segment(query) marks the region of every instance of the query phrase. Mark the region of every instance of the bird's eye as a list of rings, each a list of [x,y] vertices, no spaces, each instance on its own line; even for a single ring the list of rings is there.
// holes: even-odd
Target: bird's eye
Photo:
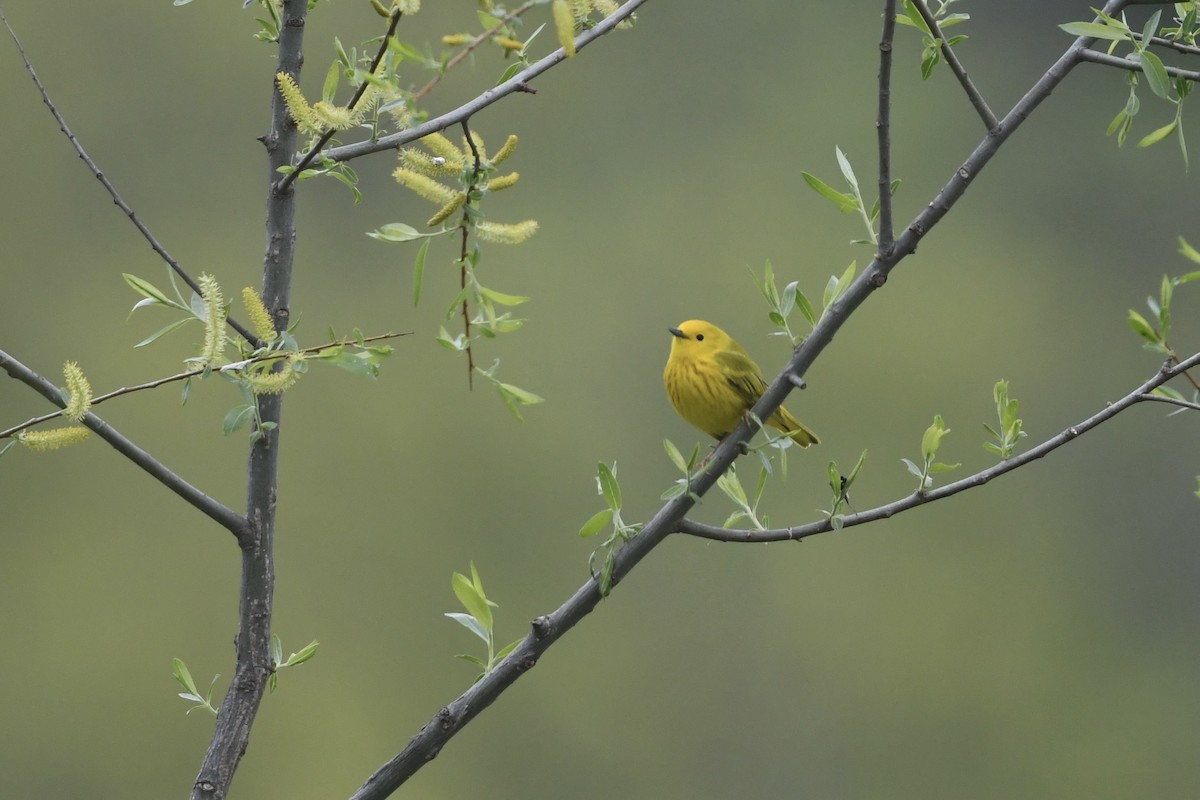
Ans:
[[[698,341],[703,341],[704,339],[704,335],[702,334],[697,334],[695,338],[697,342]]]

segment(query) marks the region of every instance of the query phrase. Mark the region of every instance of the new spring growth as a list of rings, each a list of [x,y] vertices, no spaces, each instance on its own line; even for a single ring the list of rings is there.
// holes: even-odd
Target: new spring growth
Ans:
[[[276,332],[270,315],[257,292],[252,287],[245,287],[242,291],[242,300],[255,335],[264,342],[271,342],[276,336]]]
[[[302,132],[313,134],[323,134],[327,129],[344,130],[360,125],[382,98],[382,91],[373,83],[368,86],[355,108],[351,109],[345,106],[338,106],[323,100],[311,105],[306,100],[292,76],[281,71],[276,77],[281,94],[287,106],[290,115]]]
[[[89,411],[93,397],[92,388],[76,362],[65,362],[63,371],[64,375],[67,395],[67,404],[63,412],[65,418],[74,422],[80,422]]]
[[[65,406],[63,412],[63,417],[77,423],[89,412],[93,396],[92,388],[76,362],[65,362],[63,370],[65,385]],[[19,432],[15,437],[22,445],[36,452],[50,451],[70,446],[86,440],[91,433],[88,429],[78,425],[46,430],[27,430]]]
[[[399,152],[400,166],[392,173],[396,181],[424,199],[441,207],[426,223],[430,228],[442,224],[467,203],[469,188],[481,193],[498,192],[512,187],[519,181],[519,172],[491,177],[498,167],[514,153],[518,141],[515,135],[508,136],[500,149],[490,159],[481,137],[474,136],[475,149],[479,154],[479,173],[476,173],[476,155],[465,139],[461,147],[439,132],[419,140],[425,149],[405,148]],[[537,221],[527,220],[516,224],[480,221],[473,224],[481,240],[513,244],[525,241],[538,229]],[[461,188],[452,188],[439,179],[456,176]]]
[[[576,55],[575,40],[574,42],[576,19],[572,9],[572,5],[565,0],[554,0],[552,7],[552,12],[557,38],[567,58],[572,58]]]
[[[226,309],[219,284],[213,276],[207,273],[201,275],[198,282],[201,289],[201,294],[206,312],[204,321],[205,327],[205,341],[200,360],[202,364],[210,365],[222,356],[225,344],[224,328],[226,319]]]
[[[24,430],[16,435],[17,440],[23,445],[36,452],[44,452],[64,448],[81,442],[87,439],[90,434],[89,430],[81,426],[69,426],[47,430]]]
[[[411,15],[417,13],[420,8],[420,0],[394,0],[386,5],[378,0],[371,0],[372,8],[382,17],[386,19],[390,19],[393,9],[407,15]]]
[[[269,361],[257,362],[245,371],[242,376],[250,389],[255,395],[270,394],[280,394],[293,386],[299,379],[304,368],[303,364],[304,358],[300,353],[291,353],[277,368],[273,368],[278,361]]]

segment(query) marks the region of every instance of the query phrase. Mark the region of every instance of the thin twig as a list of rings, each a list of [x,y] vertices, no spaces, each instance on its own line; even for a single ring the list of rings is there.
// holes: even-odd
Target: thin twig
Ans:
[[[880,57],[877,126],[879,173],[878,180],[879,214],[879,252],[889,255],[894,245],[890,160],[891,156],[890,121],[891,93],[891,78],[896,12],[896,0],[886,0],[880,46]]]
[[[481,155],[473,138],[469,126],[469,120],[462,120],[461,125],[466,142],[473,156],[473,169],[471,181],[466,190],[466,199],[463,205],[463,213],[460,224],[461,236],[460,261],[460,275],[461,289],[465,291],[467,284],[468,260],[468,249],[472,208],[471,204],[482,168]],[[471,339],[471,323],[468,298],[464,293],[461,309],[464,323],[469,390],[473,388],[473,374],[475,369]]]
[[[1200,47],[1184,44],[1180,42],[1162,37],[1157,36],[1153,36],[1150,40],[1152,44],[1171,49],[1184,54],[1193,55],[1200,55]],[[1135,39],[1140,40],[1144,38],[1142,34],[1136,31],[1129,31]]]
[[[1177,398],[1156,394],[1148,393],[1138,398],[1141,400],[1159,402],[1174,405],[1191,410],[1200,411],[1200,403],[1191,402]]]
[[[1090,49],[1083,49],[1079,55],[1082,60],[1102,65],[1114,67],[1133,72],[1144,72],[1144,65],[1139,61],[1134,61]],[[1164,66],[1166,73],[1173,77],[1182,77],[1192,81],[1200,81],[1200,71],[1182,69],[1170,66]]]
[[[523,15],[536,4],[535,0],[529,0],[522,5],[505,15],[496,25],[480,34],[464,46],[462,50],[449,60],[441,70],[428,82],[411,95],[414,103],[426,95],[442,80],[449,70],[464,60],[480,45],[491,38],[494,34],[513,20]]]
[[[459,123],[511,93],[529,91],[528,82],[567,59],[563,49],[559,49],[519,72],[508,80],[486,91],[455,109],[413,128],[376,139],[333,148],[325,152],[323,156],[335,161],[347,161],[366,155],[386,150],[391,150],[435,132],[439,132]],[[580,51],[598,38],[611,31],[621,22],[629,17],[648,0],[627,0],[614,13],[576,37],[576,50]]]
[[[382,334],[358,339],[336,341],[308,347],[293,351],[274,351],[220,367],[216,371],[234,371],[241,370],[250,365],[289,357],[297,353],[304,354],[321,352],[332,347],[349,346],[390,339],[412,334],[411,332]],[[91,405],[95,406],[117,397],[159,387],[166,384],[199,376],[205,373],[208,368],[200,367],[131,386],[119,388],[93,398]],[[62,416],[62,410],[26,420],[20,424],[4,430],[0,430],[0,439],[8,438],[23,430]]]
[[[1104,423],[1140,402],[1161,401],[1200,411],[1200,405],[1149,393],[1155,388],[1178,376],[1191,366],[1200,365],[1200,352],[1177,366],[1165,365],[1155,376],[1104,409],[1023,453],[1005,460],[994,466],[939,488],[916,493],[879,507],[843,517],[841,527],[846,528],[892,517],[904,511],[975,488],[1044,456]],[[716,541],[746,543],[755,543],[797,540],[834,530],[829,519],[804,525],[779,529],[741,530],[722,528],[704,524],[685,518],[678,525],[677,532]]]
[[[278,191],[286,191],[288,187],[313,160],[321,150],[336,133],[337,128],[330,128],[324,132],[295,167],[292,171],[282,177],[278,185]],[[403,14],[399,9],[393,9],[389,19],[389,27],[382,40],[379,48],[370,66],[369,73],[373,75],[387,51],[388,43],[394,33]],[[369,81],[364,80],[357,89],[347,107],[353,110],[370,85]]]
[[[976,87],[958,58],[953,48],[949,45],[934,16],[930,11],[923,0],[913,0],[913,4],[940,45],[940,50],[947,64],[960,82],[970,101],[984,123],[987,130],[991,131],[997,126],[998,120]]]
[[[245,518],[189,483],[93,413],[89,413],[80,421],[128,459],[191,505],[232,533],[240,540],[246,535],[248,526]],[[59,407],[65,406],[59,389],[52,383],[4,351],[0,350],[0,369],[4,369],[11,377],[25,384]]]
[[[86,152],[49,96],[47,90],[37,74],[15,31],[0,8],[0,19],[13,40],[24,64],[45,104],[59,125],[60,129],[74,148],[80,158],[108,192],[113,201],[130,220],[154,250],[183,281],[197,294],[202,294],[199,285],[166,250],[117,191],[113,184]],[[229,325],[256,348],[262,346],[262,342],[249,330],[232,318],[226,318]]]

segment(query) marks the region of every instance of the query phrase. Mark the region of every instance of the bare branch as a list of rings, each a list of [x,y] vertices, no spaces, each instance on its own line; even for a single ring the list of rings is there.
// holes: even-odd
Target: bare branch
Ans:
[[[45,87],[38,76],[19,39],[0,8],[0,20],[8,31],[16,46],[25,66],[47,107],[58,123],[61,131],[72,145],[80,158],[108,192],[113,201],[130,220],[154,250],[183,281],[197,294],[202,294],[199,285],[166,250],[117,191],[114,185],[89,156],[68,126],[67,122],[51,100]],[[252,333],[234,319],[227,318],[229,325],[256,348],[262,346],[262,342]]]
[[[1144,72],[1144,68],[1141,62],[1130,60],[1090,49],[1081,50],[1080,55],[1081,60],[1134,72]],[[1164,66],[1166,74],[1176,77],[1182,77],[1194,81],[1200,81],[1200,71],[1192,70],[1186,70],[1170,66]]]
[[[1140,400],[1158,402],[1179,406],[1179,407],[1196,411],[1200,411],[1200,404],[1163,395],[1148,393],[1139,398]]]
[[[99,417],[89,412],[80,422],[107,442],[120,453],[191,505],[232,533],[240,540],[247,534],[247,522],[245,518],[189,483],[120,433]],[[59,407],[65,406],[59,389],[52,383],[4,351],[0,350],[0,366],[13,378],[25,384]]]
[[[973,106],[983,121],[987,130],[993,130],[998,123],[997,118],[973,83],[957,56],[953,48],[949,46],[934,16],[930,11],[923,0],[913,0],[913,4],[940,44],[940,50],[947,64],[958,79]]]
[[[1095,428],[1140,402],[1161,401],[1200,411],[1200,405],[1152,394],[1151,390],[1180,375],[1192,366],[1200,365],[1200,352],[1175,367],[1166,364],[1155,376],[1099,412],[1029,450],[970,476],[930,491],[915,493],[894,502],[842,518],[842,528],[890,518],[901,512],[975,488],[1042,457]],[[677,532],[716,541],[757,543],[796,540],[833,530],[831,522],[826,520],[789,528],[760,530],[736,530],[701,524],[685,518],[678,525]]]
[[[304,348],[294,351],[274,351],[219,367],[218,372],[241,370],[250,365],[289,357],[297,353],[304,354],[318,353],[333,347],[357,345],[410,335],[412,332],[382,334],[358,339],[336,341]],[[123,387],[95,397],[91,403],[93,407],[114,398],[159,387],[166,384],[199,376],[206,372],[206,368],[196,368],[128,387]],[[0,439],[8,438],[20,431],[62,416],[62,410],[30,419],[15,426],[0,431]]]
[[[890,167],[891,153],[890,120],[892,59],[894,40],[896,9],[896,0],[885,0],[883,30],[881,36],[877,123],[878,155],[879,240],[878,249],[881,254],[889,254],[894,244],[894,233],[892,211],[891,171]]]

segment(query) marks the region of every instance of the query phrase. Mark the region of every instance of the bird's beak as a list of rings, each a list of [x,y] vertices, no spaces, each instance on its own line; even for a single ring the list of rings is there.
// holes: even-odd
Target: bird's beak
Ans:
[[[677,328],[668,328],[667,330],[675,337],[684,339],[688,338],[684,332]]]

